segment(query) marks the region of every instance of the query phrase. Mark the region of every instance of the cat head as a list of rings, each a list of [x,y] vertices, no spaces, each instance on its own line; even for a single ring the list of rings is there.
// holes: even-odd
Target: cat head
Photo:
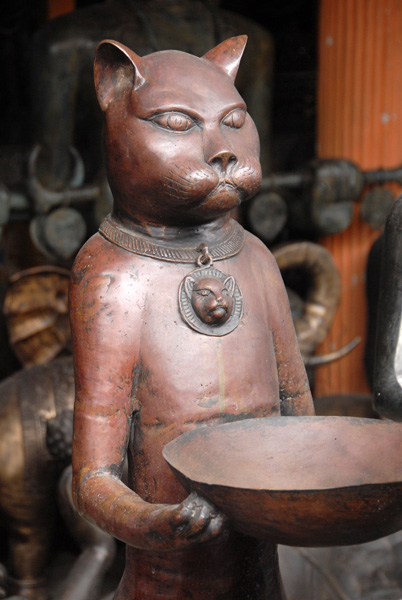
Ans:
[[[163,51],[140,57],[118,42],[106,40],[98,46],[95,61],[95,85],[99,103],[105,115],[104,136],[108,177],[114,198],[114,213],[124,221],[147,225],[172,225],[176,226],[197,225],[220,217],[257,192],[261,178],[258,134],[244,102],[234,86],[234,81],[246,41],[246,35],[224,41],[201,58],[179,51]]]

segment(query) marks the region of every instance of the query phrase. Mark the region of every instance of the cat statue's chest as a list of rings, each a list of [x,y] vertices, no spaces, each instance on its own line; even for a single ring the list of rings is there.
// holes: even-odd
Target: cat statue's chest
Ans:
[[[142,421],[149,426],[164,423],[170,426],[174,420],[178,430],[192,422],[213,419],[223,419],[226,414],[261,414],[261,406],[267,407],[267,413],[278,409],[278,385],[275,356],[270,332],[269,289],[263,284],[257,282],[245,248],[236,256],[214,263],[215,270],[222,274],[221,279],[199,277],[196,291],[192,290],[187,295],[187,306],[183,309],[180,302],[186,280],[194,278],[199,269],[198,265],[173,263],[127,253],[117,249],[118,261],[113,286],[119,293],[119,316],[118,327],[126,327],[128,349],[140,339],[138,355],[133,355],[133,369],[138,368],[135,393]],[[235,326],[228,332],[221,334],[230,318],[221,325],[209,322],[209,310],[216,311],[219,317],[229,302],[231,289],[222,295],[222,286],[229,277],[241,296],[241,310],[235,317]],[[196,301],[207,302],[205,322],[200,320],[190,302],[195,292]],[[252,375],[257,371],[261,372],[258,380]],[[200,323],[205,328],[199,332]]]

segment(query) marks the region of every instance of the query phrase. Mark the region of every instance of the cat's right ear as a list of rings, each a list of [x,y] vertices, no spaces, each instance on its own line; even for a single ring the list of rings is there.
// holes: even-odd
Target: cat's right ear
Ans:
[[[103,40],[98,46],[95,57],[94,68],[94,72],[95,88],[100,106],[103,111],[107,111],[112,103],[119,100],[126,94],[138,89],[144,84],[145,80],[142,71],[141,58],[128,48],[121,43],[111,40]]]

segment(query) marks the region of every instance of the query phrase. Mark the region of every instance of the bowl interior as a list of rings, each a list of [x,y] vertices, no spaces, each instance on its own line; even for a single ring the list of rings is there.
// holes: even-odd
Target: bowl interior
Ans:
[[[164,449],[163,454],[168,463],[190,482],[252,490],[290,491],[323,490],[389,483],[402,481],[402,425],[393,422],[349,417],[272,417],[274,418],[251,419],[220,425],[205,426],[184,434],[171,442]]]

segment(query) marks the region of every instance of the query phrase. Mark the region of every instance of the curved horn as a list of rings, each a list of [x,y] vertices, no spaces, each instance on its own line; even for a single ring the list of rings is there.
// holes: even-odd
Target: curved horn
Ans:
[[[360,337],[356,337],[350,342],[346,345],[338,350],[324,355],[309,357],[305,360],[305,367],[319,367],[328,364],[337,360],[348,354],[352,350],[360,343],[361,339]]]
[[[281,272],[291,268],[298,268],[306,270],[310,274],[311,282],[305,301],[304,313],[300,318],[296,319],[294,324],[302,356],[306,360],[314,351],[317,346],[325,339],[334,316],[340,297],[340,277],[330,252],[320,245],[310,242],[295,242],[276,248],[273,253]]]

